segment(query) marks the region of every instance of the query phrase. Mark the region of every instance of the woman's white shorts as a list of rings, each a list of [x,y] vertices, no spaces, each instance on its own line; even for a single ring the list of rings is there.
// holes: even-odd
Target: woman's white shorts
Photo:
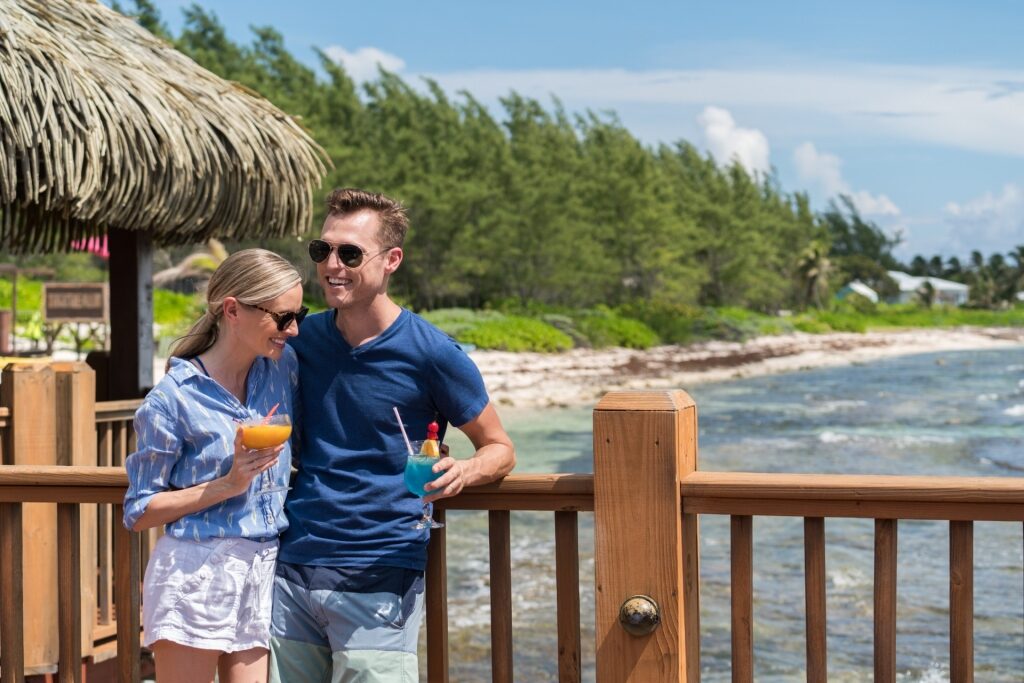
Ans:
[[[257,647],[269,648],[269,628],[271,615],[273,583],[278,549],[278,540],[262,542],[239,538],[217,539],[203,541],[181,540],[164,535],[159,539],[150,557],[145,573],[143,589],[143,607],[144,647],[161,639],[192,647],[230,652],[242,651]]]

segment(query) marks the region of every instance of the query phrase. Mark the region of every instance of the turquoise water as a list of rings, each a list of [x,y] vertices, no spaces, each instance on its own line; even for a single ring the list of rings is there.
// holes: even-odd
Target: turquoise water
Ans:
[[[442,475],[433,472],[432,467],[438,462],[437,458],[425,456],[410,456],[407,461],[406,467],[404,473],[404,481],[409,491],[418,496],[423,497],[428,495],[423,486]]]
[[[720,471],[1019,476],[1024,469],[1024,347],[1007,350],[917,355],[862,365],[687,387],[699,406],[699,468]],[[760,517],[754,521],[754,609],[755,677],[758,681],[804,681],[803,546],[802,519]],[[897,637],[899,681],[948,681],[948,523],[905,521],[899,523]],[[975,662],[978,681],[1024,681],[1024,546],[1021,523],[975,523]],[[829,668],[831,681],[861,681],[873,678],[872,641],[873,524],[872,520],[827,520],[826,550]],[[549,513],[512,513],[513,605],[516,680],[556,681],[556,663],[553,518]],[[487,527],[486,513],[448,512],[449,619],[452,681],[488,681],[490,656]],[[591,410],[587,409],[500,410],[520,456],[517,472],[590,472],[592,455]],[[701,609],[703,681],[730,681],[728,518],[704,515],[701,520]],[[584,680],[594,681],[593,554],[592,514],[580,514],[581,589]],[[462,458],[472,450],[451,433],[452,453]]]

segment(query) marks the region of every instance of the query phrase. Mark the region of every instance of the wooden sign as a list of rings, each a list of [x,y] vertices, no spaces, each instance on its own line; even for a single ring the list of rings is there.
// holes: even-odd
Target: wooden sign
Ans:
[[[44,321],[49,322],[106,322],[108,318],[108,294],[107,283],[44,283]]]

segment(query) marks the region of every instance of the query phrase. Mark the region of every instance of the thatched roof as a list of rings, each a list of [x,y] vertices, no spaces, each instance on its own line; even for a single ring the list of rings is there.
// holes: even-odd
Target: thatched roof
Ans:
[[[0,0],[0,248],[19,251],[62,250],[74,239],[103,233],[108,227],[151,230],[158,244],[196,243],[213,236],[228,238],[280,236],[302,232],[311,220],[312,193],[324,175],[326,155],[292,118],[246,88],[215,76],[130,20],[93,0]]]

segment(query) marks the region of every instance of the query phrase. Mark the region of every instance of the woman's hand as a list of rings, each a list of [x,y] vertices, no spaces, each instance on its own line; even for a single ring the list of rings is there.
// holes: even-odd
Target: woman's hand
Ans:
[[[263,449],[248,449],[242,443],[242,431],[240,427],[236,433],[234,445],[235,450],[231,469],[224,477],[225,482],[234,495],[239,495],[247,491],[253,479],[264,471],[272,467],[277,463],[279,454],[284,449],[284,443],[275,447]]]

